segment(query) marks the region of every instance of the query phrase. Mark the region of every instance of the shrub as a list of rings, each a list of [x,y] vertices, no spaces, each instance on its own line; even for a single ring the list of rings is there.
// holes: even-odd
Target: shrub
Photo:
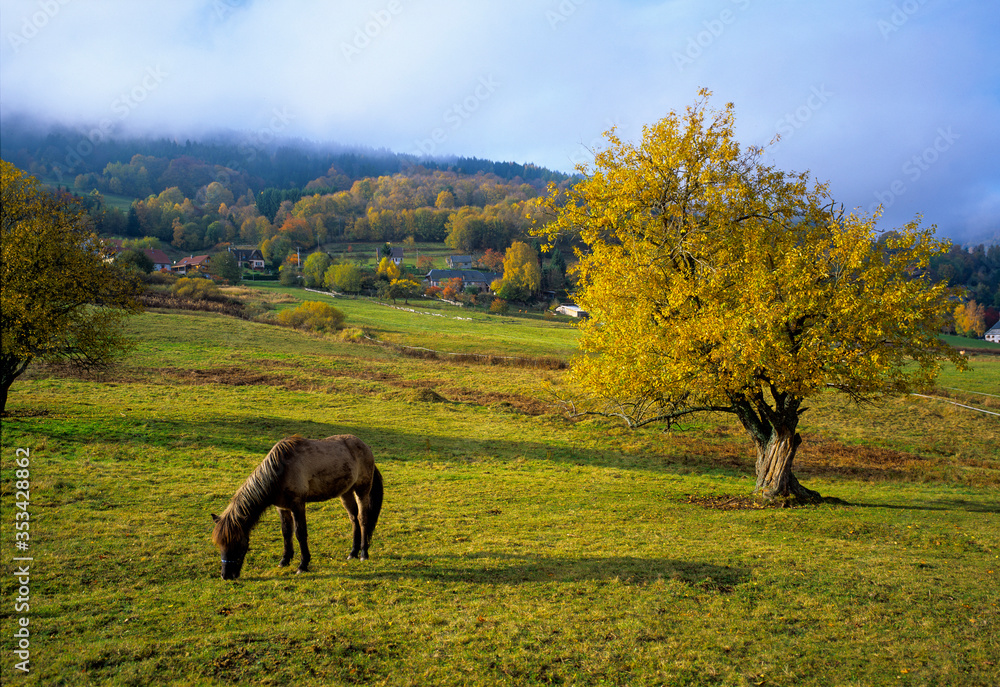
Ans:
[[[190,278],[186,277],[177,280],[171,288],[171,293],[176,297],[194,300],[215,300],[220,299],[222,295],[217,285],[211,280],[204,278]]]
[[[346,318],[343,312],[332,306],[316,301],[306,301],[297,307],[284,310],[277,314],[277,320],[279,324],[315,332],[334,332],[342,326]]]
[[[501,314],[505,314],[508,312],[509,308],[508,302],[506,300],[499,298],[495,298],[490,305],[490,312]]]

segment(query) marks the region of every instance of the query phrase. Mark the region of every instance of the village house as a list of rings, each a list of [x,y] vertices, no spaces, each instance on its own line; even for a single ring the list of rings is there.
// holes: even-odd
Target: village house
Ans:
[[[473,258],[468,255],[451,255],[446,258],[446,263],[450,269],[471,269],[473,264]]]
[[[196,269],[201,271],[208,267],[209,255],[192,256],[182,259],[171,267],[171,271],[180,274],[187,274],[187,272]]]
[[[263,270],[265,267],[265,260],[260,250],[255,247],[228,247],[229,252],[233,254],[237,262],[241,267],[245,267],[252,270]]]
[[[395,265],[401,266],[404,258],[404,252],[402,247],[398,246],[391,246],[391,254],[390,258]],[[382,257],[379,250],[376,250],[376,265],[381,261]]]
[[[171,267],[171,263],[170,259],[163,250],[146,248],[143,252],[153,261],[153,271],[169,270]]]
[[[465,287],[477,287],[489,292],[492,282],[502,278],[503,274],[473,270],[464,270],[452,269],[448,270],[434,269],[427,274],[425,280],[430,286],[443,287],[447,281],[456,278],[461,278]]]

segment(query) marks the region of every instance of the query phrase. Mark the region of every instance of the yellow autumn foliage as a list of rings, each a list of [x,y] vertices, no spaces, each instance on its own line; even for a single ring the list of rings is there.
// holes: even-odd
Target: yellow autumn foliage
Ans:
[[[878,217],[844,212],[833,202],[827,185],[809,180],[808,174],[786,173],[765,162],[763,148],[742,149],[733,135],[734,107],[710,111],[707,90],[695,105],[643,128],[641,140],[633,145],[609,130],[606,149],[598,151],[592,168],[580,168],[585,179],[564,194],[553,186],[539,205],[553,220],[535,231],[550,241],[569,233],[585,246],[579,252],[577,302],[591,317],[581,324],[581,355],[574,364],[575,377],[589,394],[613,402],[615,411],[635,425],[655,418],[669,420],[702,409],[736,413],[761,450],[778,437],[797,446],[794,432],[803,399],[832,386],[859,400],[907,390],[930,380],[944,358],[964,365],[964,360],[937,337],[953,306],[945,283],[932,284],[921,276],[931,257],[949,247],[916,221],[886,234],[875,228]]]

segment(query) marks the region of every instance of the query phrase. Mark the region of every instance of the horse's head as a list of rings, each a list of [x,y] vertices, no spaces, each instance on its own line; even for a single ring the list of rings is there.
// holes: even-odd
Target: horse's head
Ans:
[[[249,547],[249,536],[242,532],[239,536],[223,538],[218,537],[220,518],[212,513],[212,517],[216,524],[216,530],[213,534],[213,539],[219,548],[221,555],[221,576],[225,581],[239,578],[245,557]]]

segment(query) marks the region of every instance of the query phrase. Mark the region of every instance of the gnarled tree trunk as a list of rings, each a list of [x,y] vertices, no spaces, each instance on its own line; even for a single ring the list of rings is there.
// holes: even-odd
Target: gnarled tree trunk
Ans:
[[[815,502],[822,500],[820,494],[801,485],[793,474],[792,469],[795,453],[801,441],[800,435],[792,429],[785,427],[775,427],[765,443],[755,437],[754,441],[757,454],[755,491],[766,501],[782,500],[786,501]]]

